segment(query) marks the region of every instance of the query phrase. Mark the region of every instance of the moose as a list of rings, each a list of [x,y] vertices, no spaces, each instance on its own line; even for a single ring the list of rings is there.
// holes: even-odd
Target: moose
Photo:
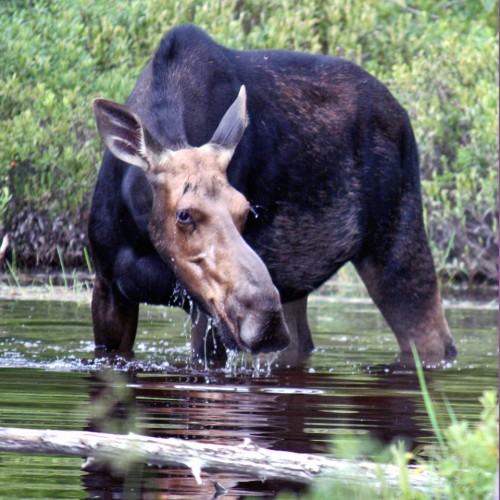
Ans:
[[[167,32],[124,105],[98,98],[93,105],[99,134],[107,147],[98,176],[89,216],[89,239],[96,274],[92,299],[92,316],[96,350],[131,353],[136,335],[140,303],[183,307],[192,317],[191,344],[193,359],[225,360],[226,348],[256,353],[285,350],[295,359],[305,359],[315,347],[307,320],[307,297],[346,263],[351,261],[396,337],[403,354],[410,352],[412,343],[424,359],[441,360],[457,354],[443,311],[437,277],[424,226],[417,146],[407,113],[379,80],[345,59],[280,50],[235,50],[223,47],[194,25],[182,25]]]

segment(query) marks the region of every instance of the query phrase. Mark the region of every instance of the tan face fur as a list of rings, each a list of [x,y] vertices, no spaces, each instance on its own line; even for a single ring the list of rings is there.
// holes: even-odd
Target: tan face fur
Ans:
[[[247,244],[241,235],[250,207],[247,198],[228,184],[226,170],[246,126],[245,92],[243,86],[239,96],[227,112],[210,142],[198,148],[188,147],[175,151],[160,149],[142,125],[139,118],[125,107],[109,101],[95,100],[94,106],[99,132],[111,152],[120,159],[144,169],[155,193],[149,226],[150,238],[160,256],[171,265],[179,280],[202,307],[215,319],[224,342],[227,346],[254,352],[283,349],[289,343],[289,335],[283,317],[279,295],[263,262]]]
[[[164,164],[151,169],[155,195],[150,227],[151,239],[162,257],[171,259],[173,267],[181,282],[201,300],[211,315],[222,318],[231,326],[231,322],[226,316],[223,305],[233,292],[238,280],[234,257],[248,252],[248,247],[240,235],[249,212],[249,204],[245,197],[229,185],[225,172],[227,157],[218,153],[215,147],[207,145],[200,148],[185,149],[173,153]]]

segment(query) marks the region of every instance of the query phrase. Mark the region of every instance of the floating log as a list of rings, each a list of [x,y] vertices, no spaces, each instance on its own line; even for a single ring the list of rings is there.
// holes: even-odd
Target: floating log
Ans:
[[[190,469],[198,483],[201,484],[201,471],[219,471],[240,473],[264,479],[278,479],[306,484],[324,476],[331,477],[345,483],[368,483],[376,487],[382,483],[395,488],[399,483],[400,469],[394,465],[336,459],[317,455],[270,450],[257,446],[247,439],[241,445],[220,445],[189,441],[173,438],[157,438],[133,434],[122,435],[80,431],[44,430],[0,427],[0,451],[4,452],[53,454],[86,457],[89,465],[92,461],[113,463],[118,461],[123,463],[123,457],[130,457],[130,461],[137,461],[158,466],[182,466]],[[434,488],[439,485],[439,481],[424,468],[417,468],[409,466],[410,483],[413,488],[424,491]]]

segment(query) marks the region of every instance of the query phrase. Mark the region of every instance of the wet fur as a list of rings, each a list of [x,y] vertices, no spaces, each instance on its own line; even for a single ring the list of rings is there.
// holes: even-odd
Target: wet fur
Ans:
[[[244,83],[248,94],[249,124],[227,171],[229,182],[255,206],[258,217],[249,216],[243,235],[267,266],[284,303],[304,298],[350,260],[354,263],[374,300],[395,332],[403,350],[409,350],[408,336],[425,339],[418,342],[421,352],[453,353],[454,348],[441,308],[434,267],[423,225],[417,149],[408,116],[383,84],[349,61],[323,56],[280,51],[237,51],[223,48],[197,28],[188,25],[175,28],[166,34],[126,103],[162,147],[173,149],[206,144]],[[89,233],[99,286],[120,297],[120,301],[183,305],[174,294],[176,279],[168,264],[159,259],[148,236],[146,224],[150,216],[151,194],[141,171],[105,153],[92,204]],[[421,329],[432,322],[435,333],[422,333]],[[97,331],[96,340],[104,337]]]

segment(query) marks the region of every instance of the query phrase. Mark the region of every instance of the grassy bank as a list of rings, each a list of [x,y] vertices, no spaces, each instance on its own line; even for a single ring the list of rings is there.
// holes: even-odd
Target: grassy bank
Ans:
[[[477,278],[497,281],[498,158],[497,3],[490,0],[457,2],[418,0],[408,5],[404,1],[326,0],[272,0],[264,3],[256,0],[131,0],[127,3],[107,0],[4,0],[0,6],[0,30],[3,42],[0,60],[0,225],[11,234],[18,265],[59,265],[58,246],[68,265],[85,265],[83,248],[87,245],[85,230],[89,201],[102,151],[91,113],[91,100],[98,95],[123,102],[165,31],[179,23],[192,22],[207,30],[219,42],[234,48],[283,48],[326,53],[354,60],[383,81],[411,114],[421,154],[426,221],[439,271],[448,276],[471,280]]]

